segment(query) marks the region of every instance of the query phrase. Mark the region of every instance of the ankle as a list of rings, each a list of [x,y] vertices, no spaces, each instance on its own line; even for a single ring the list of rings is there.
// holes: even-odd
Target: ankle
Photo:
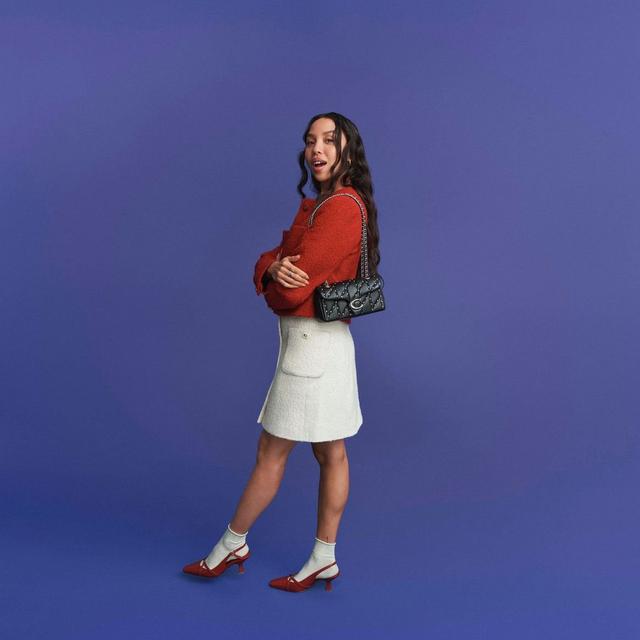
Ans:
[[[231,527],[231,523],[228,523],[227,528],[227,530],[237,536],[246,536],[248,532],[248,530],[243,533],[240,532],[240,529],[236,528],[235,529]]]
[[[225,547],[230,550],[233,550],[245,544],[248,531],[242,534],[237,532],[232,529],[229,523],[224,534],[222,538],[222,542]]]
[[[336,542],[329,543],[322,540],[316,537],[314,545],[311,555],[319,559],[326,559],[335,560],[335,554]]]

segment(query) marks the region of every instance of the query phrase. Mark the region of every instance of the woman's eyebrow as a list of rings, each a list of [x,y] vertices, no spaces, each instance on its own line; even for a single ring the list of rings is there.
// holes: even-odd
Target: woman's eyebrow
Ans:
[[[328,134],[336,132],[334,128],[333,130],[327,131],[323,133],[323,135],[327,135]],[[316,137],[312,134],[308,134],[307,137],[308,138],[314,138]]]

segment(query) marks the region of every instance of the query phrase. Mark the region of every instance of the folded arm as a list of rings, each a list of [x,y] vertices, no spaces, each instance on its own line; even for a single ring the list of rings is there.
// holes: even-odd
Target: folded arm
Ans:
[[[320,207],[316,214],[312,227],[304,233],[298,253],[302,255],[295,265],[309,275],[309,283],[299,287],[287,287],[275,281],[270,281],[264,292],[266,302],[273,311],[297,307],[313,294],[316,287],[323,283],[340,264],[353,252],[359,252],[361,239],[362,220],[359,206],[350,198],[332,198]]]

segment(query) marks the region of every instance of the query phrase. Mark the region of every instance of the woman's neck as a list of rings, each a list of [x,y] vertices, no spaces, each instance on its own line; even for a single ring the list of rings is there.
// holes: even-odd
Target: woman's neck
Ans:
[[[321,189],[319,196],[321,198],[326,196],[331,194],[325,189]],[[344,185],[339,182],[335,185],[333,193],[334,192],[343,188],[344,188],[345,185]]]

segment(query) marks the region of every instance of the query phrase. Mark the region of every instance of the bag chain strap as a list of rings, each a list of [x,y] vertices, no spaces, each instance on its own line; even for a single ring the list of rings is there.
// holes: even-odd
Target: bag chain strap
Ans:
[[[368,254],[367,229],[367,224],[363,207],[358,198],[349,193],[340,193],[331,195],[314,208],[308,219],[308,226],[311,228],[316,211],[328,200],[334,197],[341,196],[347,196],[356,201],[360,209],[362,220],[361,249],[360,254],[360,271],[361,275],[364,274],[365,279],[369,279]]]

